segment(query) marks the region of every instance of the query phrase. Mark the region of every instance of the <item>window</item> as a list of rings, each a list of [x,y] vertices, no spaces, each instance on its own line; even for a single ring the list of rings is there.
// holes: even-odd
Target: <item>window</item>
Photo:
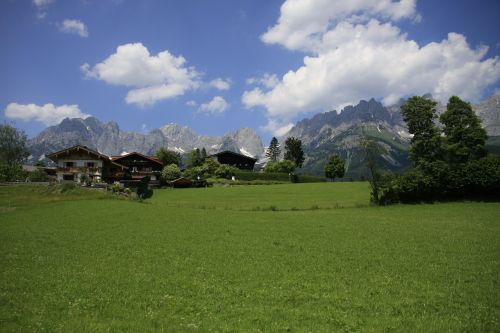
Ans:
[[[86,163],[88,168],[94,168],[95,167],[95,163],[93,162],[88,162]]]
[[[63,180],[68,181],[74,181],[74,175],[72,174],[70,175],[63,175]]]
[[[65,167],[70,168],[74,166],[74,162],[65,162]]]

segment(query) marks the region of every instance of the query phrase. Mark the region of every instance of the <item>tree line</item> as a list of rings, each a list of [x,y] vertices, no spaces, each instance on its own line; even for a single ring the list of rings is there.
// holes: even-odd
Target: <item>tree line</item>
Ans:
[[[411,168],[402,174],[383,173],[379,171],[374,158],[378,154],[383,154],[378,146],[372,142],[365,146],[367,152],[365,161],[371,168],[371,178],[370,182],[372,189],[371,196],[374,203],[383,205],[399,202],[418,202],[440,200],[473,199],[491,199],[500,197],[500,156],[489,156],[485,146],[487,134],[481,125],[481,121],[474,112],[470,104],[455,96],[451,97],[447,104],[446,111],[438,117],[436,110],[437,102],[420,96],[413,96],[401,107],[401,113],[411,135],[409,158],[411,162]]]

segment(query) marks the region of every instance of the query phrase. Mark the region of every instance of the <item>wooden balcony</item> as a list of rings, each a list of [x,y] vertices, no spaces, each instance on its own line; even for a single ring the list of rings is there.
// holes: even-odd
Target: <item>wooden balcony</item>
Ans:
[[[69,173],[83,173],[87,174],[92,175],[97,173],[102,174],[102,168],[98,168],[96,167],[92,168],[84,167],[58,167],[56,172]]]

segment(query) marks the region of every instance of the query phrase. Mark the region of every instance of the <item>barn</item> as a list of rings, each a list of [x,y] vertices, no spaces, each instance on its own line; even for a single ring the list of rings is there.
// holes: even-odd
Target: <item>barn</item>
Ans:
[[[209,156],[216,159],[219,163],[233,166],[243,170],[253,170],[257,159],[244,155],[230,151],[225,151]]]

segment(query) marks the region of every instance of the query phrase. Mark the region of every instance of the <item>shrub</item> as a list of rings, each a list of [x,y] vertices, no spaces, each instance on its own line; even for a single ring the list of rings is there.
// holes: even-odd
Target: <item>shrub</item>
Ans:
[[[23,181],[27,178],[27,173],[23,170],[21,165],[13,164],[15,165],[0,164],[0,181],[2,182],[6,182]]]
[[[239,169],[235,167],[229,165],[221,164],[215,171],[215,176],[219,177],[220,178],[225,178],[230,179],[231,177],[236,175],[239,171]]]
[[[487,200],[500,197],[500,157],[494,156],[489,156],[481,159],[451,166],[441,161],[429,163],[424,163],[418,167],[410,170],[404,174],[399,176],[392,176],[382,182],[380,190],[379,203],[383,205],[399,202],[407,203],[426,202],[437,200],[464,199],[474,199]]]
[[[161,175],[161,179],[165,181],[169,181],[180,178],[181,176],[181,172],[177,164],[170,164],[166,166],[162,169]]]
[[[29,172],[27,176],[30,182],[45,182],[49,180],[48,176],[46,172],[42,170],[34,170],[36,171]]]
[[[285,173],[289,174],[295,170],[295,165],[292,161],[286,160],[282,160],[284,161],[275,162],[271,161],[267,163],[264,169],[265,173]]]
[[[136,190],[137,196],[138,194],[139,199],[146,199],[152,197],[153,193],[153,190],[149,189],[149,185],[150,177],[148,176],[142,178]]]

